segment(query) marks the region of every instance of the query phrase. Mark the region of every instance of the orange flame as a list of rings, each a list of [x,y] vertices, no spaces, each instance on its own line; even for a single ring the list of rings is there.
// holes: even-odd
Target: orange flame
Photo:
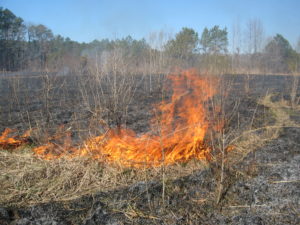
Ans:
[[[78,156],[90,156],[95,159],[113,163],[118,163],[125,166],[132,166],[136,167],[147,166],[159,166],[163,164],[167,165],[177,162],[183,162],[193,158],[198,159],[210,159],[210,148],[205,144],[204,140],[207,130],[210,126],[205,108],[205,103],[217,92],[206,78],[199,76],[195,70],[191,69],[180,73],[167,76],[171,82],[171,86],[173,93],[170,101],[163,100],[156,108],[156,116],[151,120],[151,124],[154,128],[154,132],[150,132],[140,136],[136,135],[132,130],[127,129],[109,130],[103,135],[91,138],[83,143],[82,147],[72,148],[70,144],[70,139],[66,138],[65,142],[60,148],[52,143],[35,148],[34,152],[41,157],[45,159],[55,159],[66,155],[71,157]]]
[[[22,136],[14,136],[10,134],[14,131],[12,129],[6,128],[3,132],[0,137],[0,148],[3,149],[13,149],[17,148],[22,145],[26,143],[28,143],[28,138],[30,135],[30,130],[26,131]]]

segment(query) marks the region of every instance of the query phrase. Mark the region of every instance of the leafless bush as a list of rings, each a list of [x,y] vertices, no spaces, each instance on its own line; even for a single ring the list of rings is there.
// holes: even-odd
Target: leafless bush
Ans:
[[[109,52],[104,52],[101,56],[91,60],[89,67],[89,71],[87,75],[81,77],[80,90],[84,105],[88,111],[90,111],[96,118],[101,119],[106,118],[106,123],[110,125],[114,125],[119,128],[120,128],[122,124],[126,124],[126,118],[129,106],[137,88],[144,76],[136,76],[130,69],[130,64],[125,60],[125,56],[123,50],[118,48],[116,48]]]

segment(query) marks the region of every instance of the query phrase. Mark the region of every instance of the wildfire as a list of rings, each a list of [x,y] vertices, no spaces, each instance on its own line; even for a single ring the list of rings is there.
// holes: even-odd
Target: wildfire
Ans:
[[[22,145],[26,143],[28,143],[29,139],[28,138],[30,135],[30,130],[26,131],[22,136],[16,136],[12,135],[13,130],[8,128],[6,128],[3,132],[0,137],[0,149],[13,149],[17,148]]]
[[[203,140],[210,125],[207,118],[207,113],[205,107],[206,102],[217,92],[206,78],[202,77],[194,70],[188,70],[177,74],[173,74],[168,76],[171,83],[172,95],[170,101],[164,100],[154,108],[155,115],[151,121],[152,131],[139,136],[129,129],[109,130],[103,135],[91,138],[87,140],[79,147],[71,147],[70,140],[70,136],[65,137],[64,144],[59,146],[50,142],[46,145],[35,148],[34,151],[38,156],[48,160],[62,157],[63,156],[73,157],[78,156],[88,156],[105,162],[116,163],[126,166],[135,166],[133,167],[166,165],[178,162],[183,162],[193,158],[198,159],[210,159],[210,149]]]

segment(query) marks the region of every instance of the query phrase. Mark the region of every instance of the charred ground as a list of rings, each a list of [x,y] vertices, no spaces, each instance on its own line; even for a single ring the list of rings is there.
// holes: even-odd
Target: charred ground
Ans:
[[[3,224],[137,224],[145,223],[150,224],[299,224],[300,169],[299,114],[299,101],[293,101],[294,76],[250,75],[224,75],[221,79],[222,85],[228,92],[224,106],[228,116],[227,130],[233,137],[241,139],[234,142],[235,150],[228,153],[222,195],[220,201],[216,202],[221,170],[219,159],[202,166],[193,166],[201,162],[193,162],[175,165],[183,170],[191,166],[190,173],[175,176],[176,169],[169,168],[170,172],[165,181],[165,198],[162,202],[162,183],[160,175],[146,178],[132,179],[136,174],[135,169],[123,169],[122,176],[128,177],[128,185],[117,186],[105,191],[98,190],[72,200],[54,201],[40,203],[29,200],[31,206],[26,206],[26,192],[18,199],[7,201],[1,201],[0,220]],[[45,132],[50,133],[63,123],[66,129],[72,129],[75,141],[83,139],[90,133],[101,133],[106,126],[112,127],[124,124],[138,133],[142,133],[150,129],[148,122],[152,115],[153,104],[170,97],[170,93],[162,84],[166,76],[132,76],[128,81],[133,87],[129,93],[118,87],[122,97],[111,98],[110,80],[106,80],[97,93],[94,80],[89,77],[71,76],[60,76],[48,74],[29,75],[0,76],[1,107],[0,130],[8,127],[17,129],[20,133],[31,127],[39,127],[33,138],[36,143],[41,142]],[[118,100],[118,105],[111,105],[112,100]],[[2,192],[8,191],[3,183]],[[7,179],[3,173],[2,182]],[[299,88],[295,98],[299,98]]]

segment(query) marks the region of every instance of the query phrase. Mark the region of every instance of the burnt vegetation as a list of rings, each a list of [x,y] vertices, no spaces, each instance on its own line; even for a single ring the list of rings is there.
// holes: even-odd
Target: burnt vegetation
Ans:
[[[281,34],[265,39],[263,25],[258,19],[249,20],[242,32],[238,24],[233,25],[230,41],[227,28],[213,27],[204,29],[200,36],[194,29],[186,27],[173,36],[162,31],[150,34],[147,39],[136,40],[129,36],[121,39],[109,40],[95,40],[90,43],[80,43],[53,33],[45,25],[25,25],[24,21],[7,9],[0,8],[0,224],[9,224],[295,224],[299,223],[300,176],[299,172],[300,98],[299,78],[300,55]]]

